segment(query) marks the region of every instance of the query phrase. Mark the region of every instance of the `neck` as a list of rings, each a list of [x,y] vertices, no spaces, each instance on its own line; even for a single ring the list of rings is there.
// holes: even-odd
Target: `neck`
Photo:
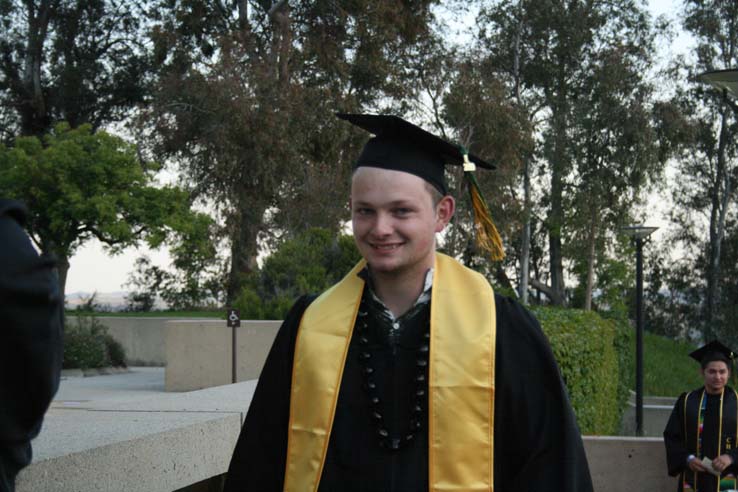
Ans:
[[[706,386],[705,387],[705,391],[707,394],[714,395],[718,395],[722,393],[723,392],[723,388],[719,389],[713,389]]]
[[[410,273],[406,272],[394,275],[381,272],[372,272],[372,279],[375,293],[377,296],[396,317],[398,317],[407,312],[414,304],[422,292],[427,272],[430,266],[419,271]]]

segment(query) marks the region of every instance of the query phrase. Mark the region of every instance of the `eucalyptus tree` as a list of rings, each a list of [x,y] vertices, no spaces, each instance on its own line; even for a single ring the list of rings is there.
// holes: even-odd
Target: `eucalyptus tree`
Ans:
[[[702,308],[703,331],[706,338],[714,336],[718,327],[728,321],[722,317],[721,294],[723,274],[723,246],[731,213],[735,213],[736,188],[735,183],[738,167],[736,140],[738,107],[730,95],[697,82],[694,75],[706,71],[738,67],[738,3],[715,0],[689,0],[684,3],[683,26],[696,40],[693,65],[686,67],[682,74],[689,83],[687,90],[678,95],[687,115],[691,115],[695,131],[693,144],[685,148],[678,172],[689,179],[677,180],[674,192],[676,203],[684,207],[687,213],[675,218],[679,223],[683,237],[696,248],[696,257],[703,258],[704,301]],[[705,217],[707,224],[707,239],[701,232],[701,217]]]
[[[601,1],[519,0],[504,0],[483,5],[479,21],[482,43],[491,62],[506,78],[516,101],[527,112],[537,138],[534,152],[527,161],[542,170],[541,207],[545,216],[544,224],[548,234],[550,285],[545,285],[538,279],[530,279],[535,288],[546,293],[552,303],[561,304],[566,303],[565,262],[568,253],[563,241],[571,235],[571,214],[567,214],[567,205],[572,202],[572,190],[576,189],[582,148],[575,141],[576,129],[593,122],[596,116],[587,114],[587,105],[595,104],[592,83],[598,81],[595,71],[605,56],[615,56],[639,68],[648,64],[651,25],[643,6],[632,0]],[[606,118],[600,115],[598,121],[612,135],[619,130],[608,128]],[[642,74],[632,69],[629,74],[642,82]],[[527,173],[523,175],[524,184],[531,174]]]
[[[144,101],[151,67],[146,46],[143,42],[141,6],[139,2],[114,0],[45,0],[31,1],[8,0],[0,2],[0,104],[0,139],[8,144],[18,135],[43,137],[58,121],[66,121],[73,127],[89,123],[94,131],[109,123],[121,121],[127,117],[134,106]]]
[[[429,33],[432,1],[366,1],[350,2],[304,1],[212,2],[187,0],[157,2],[151,13],[155,26],[151,33],[160,70],[152,106],[141,121],[150,126],[156,154],[178,161],[199,196],[207,197],[225,217],[230,249],[229,300],[236,296],[244,277],[255,270],[259,242],[278,230],[283,238],[309,225],[336,228],[347,215],[349,164],[364,136],[337,122],[332,113],[384,109],[403,99],[410,89],[402,78],[413,52],[411,47]]]

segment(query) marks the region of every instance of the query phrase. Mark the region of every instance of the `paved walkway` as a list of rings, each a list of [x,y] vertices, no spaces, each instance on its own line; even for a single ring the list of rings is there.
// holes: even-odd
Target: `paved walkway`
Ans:
[[[165,367],[130,367],[129,372],[123,373],[83,377],[62,377],[59,390],[52,401],[51,408],[65,408],[84,407],[93,402],[125,402],[142,398],[165,392]]]

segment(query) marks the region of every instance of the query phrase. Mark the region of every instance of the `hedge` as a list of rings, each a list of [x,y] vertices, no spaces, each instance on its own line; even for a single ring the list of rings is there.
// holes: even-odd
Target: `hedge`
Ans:
[[[615,319],[605,319],[595,312],[547,307],[532,307],[531,309],[539,320],[543,330],[548,337],[562,374],[581,432],[590,435],[612,435],[618,433],[623,410],[627,401],[629,365],[632,349],[632,329],[627,321]]]

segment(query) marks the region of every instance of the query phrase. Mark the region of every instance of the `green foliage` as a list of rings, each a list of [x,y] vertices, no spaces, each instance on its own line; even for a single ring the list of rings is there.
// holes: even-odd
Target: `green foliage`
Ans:
[[[341,279],[359,260],[360,256],[351,237],[344,235],[336,236],[327,229],[312,228],[297,236],[284,242],[277,251],[266,260],[260,272],[247,280],[247,285],[242,290],[233,305],[241,310],[241,318],[246,319],[283,319],[295,299],[301,295],[311,293],[320,293]]]
[[[1,0],[2,25],[0,40],[3,55],[0,59],[0,131],[0,140],[11,141],[17,134],[41,136],[49,132],[55,122],[62,120],[70,122],[74,126],[89,122],[96,129],[110,122],[120,121],[129,115],[132,108],[144,101],[150,79],[148,75],[154,64],[141,40],[147,20],[141,10],[141,2],[121,2],[109,0],[84,1],[51,1],[29,2],[18,0]]]
[[[127,367],[124,347],[108,333],[104,333],[103,337],[110,364],[115,367]]]
[[[702,386],[704,384],[699,372],[699,364],[687,355],[696,348],[693,344],[683,341],[674,340],[651,333],[644,332],[644,394],[654,396],[677,396],[684,391]],[[629,377],[633,388],[635,379],[635,365],[634,360],[629,368]],[[635,351],[634,342],[630,351]]]
[[[201,196],[207,197],[227,221],[231,258],[227,292],[229,302],[240,294],[245,272],[254,272],[260,244],[274,230],[296,232],[313,225],[338,230],[347,215],[346,201],[352,162],[367,136],[332,117],[334,112],[383,111],[417,89],[408,79],[417,56],[418,41],[432,34],[432,0],[405,2],[382,0],[342,2],[317,2],[310,0],[270,2],[177,2],[158,0],[149,3],[153,57],[160,68],[155,79],[151,104],[142,110],[141,127],[157,136],[149,140],[155,153],[165,159],[176,159]]]
[[[117,366],[125,366],[125,352],[122,346],[109,335],[105,326],[95,316],[77,316],[74,323],[69,323],[65,326],[63,368],[79,368],[83,369],[104,367],[112,365]]]
[[[627,359],[623,351],[627,346],[624,333],[625,327],[613,320],[604,319],[595,313],[586,311],[545,307],[535,307],[534,312],[550,341],[553,351],[562,373],[581,431],[586,434],[609,435],[617,433],[627,394],[622,378],[625,373],[622,365]]]
[[[60,282],[63,293],[69,259],[81,244],[94,237],[106,245],[113,254],[144,239],[153,248],[180,235],[185,238],[200,237],[213,220],[191,211],[187,191],[171,186],[153,187],[153,173],[159,169],[158,165],[141,161],[134,146],[115,136],[102,132],[93,133],[89,124],[73,129],[63,122],[41,140],[36,137],[17,138],[13,147],[0,146],[0,196],[22,200],[30,210],[28,228],[34,241],[44,252],[53,253],[59,258]]]

